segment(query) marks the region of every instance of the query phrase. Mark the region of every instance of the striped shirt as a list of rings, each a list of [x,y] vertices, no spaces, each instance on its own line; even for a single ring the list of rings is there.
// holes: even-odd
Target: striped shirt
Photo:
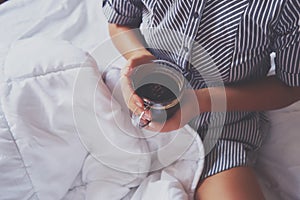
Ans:
[[[139,27],[151,52],[157,57],[170,60],[180,66],[182,71],[189,79],[193,88],[202,88],[222,82],[222,84],[236,83],[240,81],[258,79],[266,76],[270,68],[270,52],[276,52],[276,74],[279,79],[289,86],[300,86],[300,0],[294,0],[171,0],[103,0],[103,6],[104,12],[109,22],[134,27]],[[240,148],[255,149],[261,145],[262,137],[261,129],[264,119],[263,114],[258,112],[229,112],[224,115],[219,113],[212,116],[212,113],[203,113],[190,124],[197,129],[202,139],[207,138],[207,141],[214,140],[214,145],[216,138],[226,141],[237,141],[235,148]],[[234,154],[234,159],[238,160],[238,150],[232,153],[232,146],[223,144],[221,151]],[[224,165],[215,167],[212,174],[230,167]],[[245,144],[242,148],[239,143]]]

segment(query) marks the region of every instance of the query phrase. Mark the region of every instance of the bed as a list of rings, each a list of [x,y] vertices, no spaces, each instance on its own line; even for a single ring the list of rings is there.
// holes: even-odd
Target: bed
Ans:
[[[41,199],[45,200],[60,199],[132,199],[192,199],[194,189],[203,166],[204,153],[202,144],[196,133],[187,126],[167,135],[152,135],[135,129],[121,107],[117,97],[118,91],[112,88],[117,79],[113,73],[109,74],[105,84],[101,77],[109,65],[121,66],[124,62],[109,40],[106,23],[101,8],[101,0],[62,0],[58,1],[48,0],[10,0],[0,5],[0,22],[1,26],[0,39],[0,187],[0,199]],[[255,165],[255,170],[267,200],[300,200],[300,160],[298,156],[300,137],[300,101],[286,108],[268,112],[271,127],[263,146],[258,153],[258,159]],[[120,127],[135,136],[141,134],[151,136],[141,140],[134,139],[130,136],[118,135]],[[95,130],[108,134],[94,136]],[[176,141],[186,141],[183,146]],[[175,148],[180,150],[175,153],[170,151]]]

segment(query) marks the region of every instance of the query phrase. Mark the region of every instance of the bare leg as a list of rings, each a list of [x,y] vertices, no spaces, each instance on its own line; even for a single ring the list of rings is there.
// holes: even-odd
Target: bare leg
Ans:
[[[262,192],[257,181],[254,173],[250,167],[236,167],[238,168],[233,168],[217,174],[210,177],[206,178],[203,182],[199,183],[198,190],[197,188],[195,199],[198,200],[265,200]]]

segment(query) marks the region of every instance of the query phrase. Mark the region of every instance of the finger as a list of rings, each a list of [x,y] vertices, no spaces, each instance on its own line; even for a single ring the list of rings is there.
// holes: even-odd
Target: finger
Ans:
[[[139,116],[144,112],[144,110],[138,107],[134,106],[131,106],[128,108],[132,110],[130,111],[132,111],[134,115]]]
[[[142,128],[144,128],[148,126],[150,122],[151,121],[145,120],[141,118],[139,123],[139,127]]]
[[[131,60],[129,61],[128,61],[125,67],[121,69],[121,73],[125,76],[130,77],[132,73],[134,68],[137,67],[142,64],[142,63],[137,60]]]
[[[144,56],[138,57],[128,60],[127,65],[128,66],[131,68],[133,68],[137,66],[145,64],[151,62],[151,61],[156,59],[155,58],[152,54],[151,56]]]
[[[131,73],[132,73],[132,69],[133,67],[128,65],[124,67],[121,69],[121,76],[125,76],[130,77]]]
[[[144,114],[142,118],[143,120],[152,121],[152,117],[151,112],[150,110],[145,110],[144,108]]]
[[[144,110],[144,102],[143,101],[137,94],[133,93],[131,96],[131,100],[130,101],[134,103],[134,105]]]
[[[123,96],[124,99],[126,104],[130,109],[132,111],[136,108],[134,107],[138,107],[143,110],[144,109],[143,100],[136,94],[135,93],[131,85],[129,78],[125,77],[122,77],[121,83],[121,87]]]

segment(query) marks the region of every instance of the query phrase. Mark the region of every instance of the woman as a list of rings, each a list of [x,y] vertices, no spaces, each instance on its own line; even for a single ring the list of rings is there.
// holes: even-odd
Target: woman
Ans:
[[[128,62],[123,71],[123,95],[130,110],[139,115],[144,111],[143,102],[134,92],[130,85],[130,72],[134,67],[157,58],[166,59],[180,66],[180,70],[189,81],[193,88],[185,92],[181,109],[173,117],[163,124],[151,122],[146,128],[155,131],[165,132],[177,129],[188,123],[197,130],[202,140],[213,143],[213,147],[206,145],[206,154],[205,166],[199,182],[195,198],[203,200],[227,200],[258,200],[264,198],[251,167],[255,151],[261,146],[267,122],[262,111],[281,108],[289,105],[300,99],[300,13],[300,2],[296,0],[273,0],[265,1],[255,0],[251,1],[245,0],[167,0],[163,1],[147,0],[103,0],[104,12],[108,19],[110,32],[113,42]],[[276,76],[267,76],[270,66],[270,52],[276,52]],[[149,110],[143,116],[143,121],[151,121],[151,115]],[[197,101],[191,101],[193,95],[197,96]],[[217,106],[226,101],[226,106]]]

